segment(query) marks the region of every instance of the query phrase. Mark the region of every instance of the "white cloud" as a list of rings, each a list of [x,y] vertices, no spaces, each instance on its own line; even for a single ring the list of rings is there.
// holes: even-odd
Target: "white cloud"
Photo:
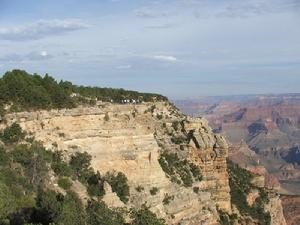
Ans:
[[[36,52],[32,52],[22,57],[25,59],[33,61],[38,60],[43,60],[52,58],[54,57],[47,52],[48,51],[42,50],[44,51]]]
[[[121,65],[116,67],[116,69],[122,70],[131,69],[132,67],[132,65],[128,65],[130,64],[126,65]]]
[[[85,29],[89,27],[89,25],[79,20],[39,20],[39,21],[21,26],[9,28],[0,28],[0,39],[8,40],[13,41],[20,41],[35,40],[44,38],[55,35],[61,35],[70,32],[78,30]]]
[[[41,56],[46,57],[48,56],[48,52],[46,51],[41,51],[40,54]]]
[[[46,51],[44,50],[42,51],[33,51],[27,54],[18,54],[12,53],[14,54],[8,54],[2,57],[0,57],[0,62],[15,62],[32,61],[37,61],[49,59],[53,58],[53,56]]]
[[[158,55],[151,57],[156,60],[168,62],[176,62],[177,60],[178,59],[174,56],[168,55]]]

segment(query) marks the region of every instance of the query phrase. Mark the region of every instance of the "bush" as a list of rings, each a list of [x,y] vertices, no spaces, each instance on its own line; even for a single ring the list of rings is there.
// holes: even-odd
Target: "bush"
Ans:
[[[0,146],[0,168],[4,166],[7,166],[10,160],[10,158],[8,154],[5,149]]]
[[[173,195],[169,195],[167,192],[164,197],[163,202],[164,205],[168,205],[173,199],[174,201],[174,196]]]
[[[127,177],[123,173],[119,172],[118,172],[116,176],[114,173],[107,173],[105,177],[105,180],[111,185],[112,189],[112,191],[116,193],[122,202],[127,203],[129,199],[129,195],[130,195]]]
[[[165,221],[166,220],[157,218],[157,217],[154,213],[149,210],[149,208],[144,205],[143,205],[141,209],[137,210],[132,210],[130,215],[132,220],[132,221],[131,225],[165,225]]]
[[[157,119],[159,120],[163,119],[163,115],[161,114],[157,114]]]
[[[105,193],[105,191],[103,185],[103,180],[102,180],[99,172],[97,172],[97,173],[90,176],[87,181],[88,185],[87,190],[90,196],[96,196],[100,197],[104,195]]]
[[[59,178],[58,182],[58,186],[66,190],[69,190],[71,188],[72,184],[72,182],[67,178]]]
[[[193,183],[194,180],[199,181],[203,178],[202,177],[200,170],[197,166],[192,163],[187,161],[188,160],[183,160],[179,159],[177,153],[169,153],[169,154],[165,152],[165,153],[161,154],[160,159],[159,157],[159,162],[162,168],[169,178],[171,178],[171,181],[179,184],[183,183],[185,187],[191,187]]]
[[[190,170],[193,176],[196,181],[201,181],[202,179],[202,175],[200,170],[199,167],[192,163],[189,163]]]
[[[172,126],[175,131],[179,131],[178,130],[180,126],[180,125],[179,121],[174,121],[173,123],[172,121]]]
[[[255,187],[251,182],[252,178],[253,178],[253,174],[230,161],[228,161],[228,165],[229,181],[230,188],[231,202],[238,208],[239,212],[243,215],[249,216],[263,224],[270,225],[271,221],[270,213],[265,211],[264,206],[268,201],[268,196],[264,189]],[[247,195],[251,189],[259,189],[260,195],[252,206],[249,206],[247,199]]]
[[[194,193],[198,194],[199,192],[199,187],[193,187],[193,189]]]
[[[112,210],[107,207],[104,202],[102,202],[90,201],[86,209],[87,215],[87,224],[92,225],[123,225],[126,223],[125,222],[121,214],[121,213]]]
[[[1,103],[0,101],[0,121],[0,123],[2,118],[1,117],[3,117],[5,113],[5,111],[4,107]]]
[[[59,214],[60,214],[63,200],[64,200],[62,195],[57,194],[55,191],[51,190],[39,190],[37,197],[36,203],[36,207],[32,217],[32,222],[37,223],[47,224],[52,223],[55,221]]]
[[[1,140],[6,144],[12,144],[17,142],[24,138],[25,134],[23,133],[22,129],[17,123],[13,123],[12,125],[4,129],[0,137],[1,137]]]
[[[81,201],[75,193],[69,191],[63,200],[60,211],[54,222],[57,224],[70,225],[86,225],[86,217],[85,210]]]
[[[157,187],[152,187],[154,188],[150,189],[150,194],[152,195],[156,195],[159,190]]]
[[[51,168],[52,168],[56,175],[63,176],[71,176],[72,174],[72,170],[69,165],[65,162],[62,161],[58,162],[56,161],[51,164]]]
[[[238,216],[236,215],[238,214],[231,214],[231,215],[219,209],[218,208],[219,217],[219,221],[220,225],[232,225],[236,224],[237,220],[236,222]]]
[[[26,145],[18,145],[12,152],[12,154],[14,161],[19,163],[26,167],[27,166],[31,164],[34,154],[34,152]]]
[[[137,192],[141,192],[144,191],[144,187],[143,187],[139,185],[140,186],[138,186],[135,188]]]
[[[187,139],[186,141],[186,138],[182,137],[177,137],[173,136],[175,137],[171,137],[172,144],[173,143],[177,145],[186,143]]]
[[[72,175],[73,173],[72,169],[69,165],[69,164],[63,161],[63,156],[61,151],[56,151],[52,153],[52,160],[51,167],[53,171],[54,171],[56,175],[60,176],[64,176],[68,177]]]
[[[89,169],[92,157],[86,152],[82,153],[80,152],[76,152],[76,153],[72,155],[69,163],[71,167],[75,172],[78,177],[82,176],[86,170],[87,171]]]
[[[0,224],[9,218],[7,217],[17,209],[16,200],[12,193],[11,192],[10,188],[1,182],[0,183]]]
[[[86,212],[81,201],[75,193],[69,191],[71,182],[69,177],[63,177],[58,180],[59,186],[67,190],[66,197],[53,191],[47,190],[45,181],[49,178],[49,168],[50,163],[62,164],[62,152],[57,152],[53,153],[45,150],[39,143],[34,142],[30,145],[19,145],[13,148],[10,145],[9,150],[5,147],[0,149],[0,224],[62,224],[67,225],[80,224],[87,224]],[[90,194],[92,187],[96,187],[96,183],[103,184],[99,173],[95,173],[87,167],[90,163],[83,163],[85,169],[82,173],[86,179],[87,188]],[[94,195],[99,195],[99,188],[95,193]],[[111,211],[113,214],[118,212]]]

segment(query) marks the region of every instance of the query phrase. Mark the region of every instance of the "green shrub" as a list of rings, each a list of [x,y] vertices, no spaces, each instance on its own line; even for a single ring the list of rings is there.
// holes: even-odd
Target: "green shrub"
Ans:
[[[49,173],[50,165],[54,162],[58,164],[62,162],[62,152],[49,152],[38,143],[34,143],[25,145],[19,145],[14,147],[10,146],[8,151],[5,147],[0,149],[0,224],[62,224],[66,225],[81,224],[87,225],[86,211],[78,197],[75,193],[69,191],[71,183],[70,177],[63,177],[58,180],[58,185],[67,190],[67,195],[64,196],[53,191],[47,190],[45,181],[49,178]],[[84,178],[85,184],[89,193],[94,192],[93,196],[99,195],[99,189],[96,191],[91,191],[92,187],[96,187],[95,183],[103,184],[99,173],[94,173],[89,167],[89,163],[81,163],[85,167],[84,171],[80,171]],[[115,215],[116,211],[110,211]],[[78,160],[81,162],[87,160]]]
[[[118,174],[112,173],[107,173],[105,177],[105,180],[109,183],[112,188],[112,191],[116,193],[122,202],[127,203],[129,199],[129,195],[130,195],[127,177],[121,172],[116,173]]]
[[[22,171],[26,176],[32,188],[36,188],[40,185],[47,179],[49,170],[49,165],[52,159],[52,154],[49,150],[48,152],[40,143],[36,143],[36,142],[30,145],[19,145],[15,147],[11,153],[13,161],[19,163],[23,167]]]
[[[69,167],[69,164],[63,161],[63,155],[61,151],[54,151],[52,155],[52,160],[51,167],[53,171],[54,171],[56,175],[61,176],[67,176],[67,177],[72,175],[73,174],[73,170],[72,169],[70,165]]]
[[[173,143],[177,145],[186,143],[187,139],[186,141],[186,138],[182,137],[178,137],[172,136],[174,137],[171,137],[172,144]]]
[[[174,121],[173,123],[172,121],[172,126],[175,131],[178,131],[179,127],[180,129],[180,125],[179,121]]]
[[[156,195],[159,190],[157,187],[152,187],[154,188],[150,189],[150,194],[152,195]]]
[[[57,194],[55,191],[46,189],[47,190],[39,190],[38,193],[36,201],[36,206],[35,211],[33,215],[32,222],[37,223],[46,224],[53,223],[61,212],[62,203],[64,199],[62,195]]]
[[[4,148],[0,146],[0,168],[8,165],[8,164],[10,160],[10,158],[8,154]]]
[[[179,159],[177,153],[168,153],[164,152],[166,153],[161,154],[159,160],[158,160],[163,170],[171,180],[171,181],[179,184],[182,183],[186,187],[190,187],[192,186],[194,179],[195,181],[199,181],[203,178],[202,177],[200,170],[197,166],[192,163],[187,161],[188,160],[183,160]]]
[[[0,137],[1,137],[1,140],[6,144],[11,144],[15,143],[19,141],[25,137],[25,134],[23,132],[21,127],[17,123],[13,123],[12,125],[4,129]]]
[[[69,163],[71,167],[75,172],[78,177],[84,176],[83,175],[87,170],[89,170],[90,165],[92,157],[86,152],[82,153],[80,152],[76,152],[76,153],[72,155]]]
[[[173,195],[169,195],[167,192],[164,196],[163,203],[164,205],[168,205],[173,199],[174,201],[174,196]]]
[[[66,190],[69,190],[71,188],[72,184],[72,182],[67,178],[59,178],[58,182],[58,186]]]
[[[0,223],[6,221],[7,221],[9,215],[14,212],[17,208],[15,196],[12,194],[10,188],[6,185],[1,182],[0,183]]]
[[[229,214],[219,209],[218,208],[219,217],[219,221],[220,225],[232,225],[236,224],[237,220],[237,214]]]
[[[150,109],[151,113],[154,113],[155,108],[156,110],[156,105],[152,105]]]
[[[158,120],[159,120],[163,119],[163,115],[161,114],[157,114],[157,116],[156,116]]]
[[[193,176],[196,181],[201,181],[202,179],[202,175],[200,170],[199,167],[192,163],[189,163],[190,171],[191,171]]]
[[[9,168],[2,168],[0,171],[0,182],[2,182],[6,185],[10,187],[11,192],[16,196],[21,196],[23,193],[24,188],[26,190],[30,188],[28,179],[19,171]]]
[[[110,209],[106,206],[104,202],[102,202],[90,201],[86,209],[87,215],[87,224],[90,225],[122,225],[126,224],[122,216],[118,211],[114,211]]]
[[[54,223],[64,225],[75,225],[73,224],[80,225],[86,225],[86,215],[84,207],[81,201],[75,193],[69,191],[63,200],[60,211],[56,218],[55,217]]]
[[[230,188],[231,202],[238,208],[239,212],[243,215],[249,216],[263,224],[270,225],[271,221],[270,213],[265,211],[264,206],[268,201],[268,196],[265,190],[262,188],[255,187],[251,182],[252,178],[253,178],[253,174],[230,161],[228,161],[228,165],[229,181]],[[252,206],[248,206],[247,197],[251,189],[259,189],[260,195]]]
[[[100,197],[104,195],[105,193],[105,191],[103,185],[103,180],[102,180],[99,172],[95,173],[97,174],[93,174],[88,178],[87,183],[88,185],[87,190],[90,196],[96,196]]]
[[[68,163],[61,161],[59,162],[54,162],[51,164],[51,168],[52,168],[56,175],[63,176],[71,176],[72,174],[72,170],[68,164]]]
[[[14,161],[19,163],[23,165],[23,166],[27,166],[32,163],[33,155],[34,157],[34,152],[27,146],[29,145],[18,145],[12,152],[12,154]]]
[[[144,187],[143,187],[139,185],[140,186],[138,186],[135,188],[137,192],[141,192],[144,191]]]
[[[157,217],[154,213],[149,210],[149,208],[144,205],[143,205],[141,209],[137,210],[132,210],[130,215],[132,220],[132,221],[131,225],[165,225],[165,220],[163,219],[157,218]]]
[[[1,117],[3,117],[5,113],[5,111],[4,107],[1,103],[0,101],[0,121],[0,123],[2,118]]]
[[[198,194],[199,192],[199,187],[193,187],[193,189],[194,193]]]

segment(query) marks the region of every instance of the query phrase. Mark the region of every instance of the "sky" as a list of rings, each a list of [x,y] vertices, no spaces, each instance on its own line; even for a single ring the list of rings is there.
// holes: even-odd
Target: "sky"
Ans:
[[[131,89],[140,91],[161,93],[172,99],[192,98],[202,96],[248,94],[293,93],[299,92],[300,80],[300,0],[84,0],[0,0],[0,76],[11,69],[21,69],[42,75],[47,73],[59,80],[71,80],[74,84]]]

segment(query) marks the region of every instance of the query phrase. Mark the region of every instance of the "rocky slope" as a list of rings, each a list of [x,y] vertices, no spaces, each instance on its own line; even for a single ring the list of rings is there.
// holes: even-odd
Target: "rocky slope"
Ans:
[[[207,102],[199,102],[193,108],[191,103],[181,104],[183,110],[198,112],[209,120],[211,125],[217,130],[222,132],[228,139],[234,148],[241,150],[234,153],[245,153],[245,148],[248,148],[248,152],[251,150],[258,154],[252,154],[252,160],[248,161],[251,165],[253,160],[261,163],[273,174],[281,181],[282,185],[287,190],[281,190],[285,193],[294,194],[299,194],[295,187],[298,185],[300,177],[299,168],[300,163],[299,152],[300,141],[299,143],[300,98],[298,94],[291,95],[263,96],[240,97],[219,99],[211,102],[212,107],[207,106]],[[246,159],[244,156],[244,161],[246,164]]]
[[[283,196],[282,198],[282,202],[284,209],[284,214],[287,219],[287,221],[286,221],[288,225],[299,225],[300,223],[300,217],[299,213],[300,209],[300,197],[298,196]]]
[[[167,102],[163,102],[136,104],[112,104],[99,102],[95,107],[81,107],[70,109],[13,113],[5,115],[4,120],[7,122],[0,124],[0,130],[16,121],[25,130],[48,149],[65,151],[66,156],[77,151],[89,153],[92,157],[92,167],[104,174],[109,171],[121,171],[127,176],[130,188],[130,199],[128,204],[124,205],[112,191],[109,185],[105,184],[106,194],[103,199],[109,207],[139,207],[144,203],[160,217],[165,218],[168,224],[219,224],[219,210],[229,215],[233,212],[230,197],[230,191],[226,160],[228,153],[228,145],[222,136],[213,133],[206,120],[200,118],[196,119],[185,116]],[[280,202],[276,196],[269,201],[270,206],[265,208],[270,212],[272,224],[285,224],[280,207]],[[82,198],[86,196],[83,189],[78,192]],[[257,224],[254,220],[253,224]]]
[[[259,167],[263,166],[267,169],[266,174],[270,183],[278,189],[282,194],[299,195],[299,186],[300,172],[299,161],[299,144],[300,98],[299,94],[285,94],[281,95],[274,95],[211,97],[194,100],[182,101],[175,102],[185,112],[194,115],[206,116],[210,124],[216,131],[221,133],[226,137],[230,144],[229,153],[229,158],[238,163],[244,167]]]

